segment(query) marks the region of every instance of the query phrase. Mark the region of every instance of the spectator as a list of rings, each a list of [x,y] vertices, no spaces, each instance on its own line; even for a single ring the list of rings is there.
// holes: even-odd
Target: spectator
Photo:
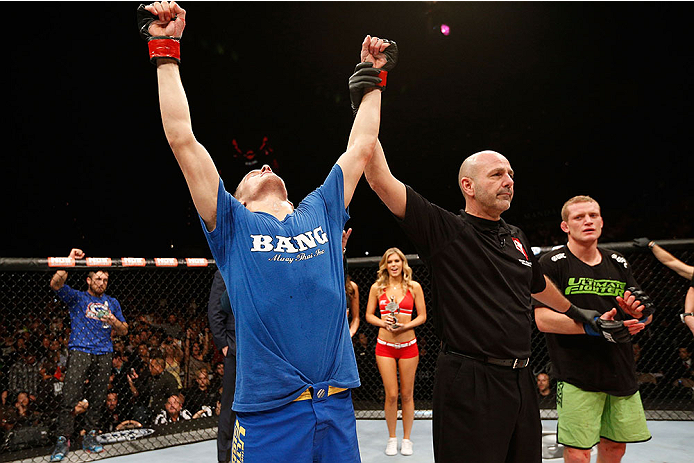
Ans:
[[[178,384],[174,376],[169,372],[165,370],[165,362],[163,358],[152,358],[150,362],[149,370],[150,374],[140,380],[140,375],[136,372],[130,371],[128,378],[130,388],[135,400],[134,419],[141,423],[149,422],[153,410],[164,410],[164,404],[171,395],[178,393]]]
[[[160,413],[155,417],[154,424],[157,425],[163,425],[178,422],[181,420],[189,420],[193,418],[187,409],[182,409],[184,400],[180,394],[174,394],[169,397]]]
[[[119,396],[117,392],[113,391],[108,393],[103,409],[102,416],[102,430],[105,432],[111,432],[119,430],[117,426],[127,419],[126,414],[124,414],[123,409],[119,400]]]
[[[27,392],[23,391],[18,394],[14,405],[14,409],[10,413],[7,422],[12,430],[23,427],[28,427],[37,426],[41,423],[42,415],[37,409],[36,405]]]
[[[183,353],[177,343],[173,338],[167,337],[161,345],[162,351],[166,366],[165,365],[165,370],[172,374],[176,380],[180,390],[183,386],[181,376],[181,361],[183,357]]]
[[[74,431],[74,421],[71,415],[77,401],[83,394],[85,380],[89,379],[88,397],[92,404],[102,404],[105,398],[112,361],[113,346],[110,338],[114,331],[116,335],[127,335],[128,326],[122,314],[119,302],[114,298],[105,294],[109,278],[108,272],[103,270],[92,270],[87,274],[88,291],[78,291],[65,284],[68,276],[66,270],[58,270],[51,279],[50,286],[57,296],[68,306],[71,324],[68,368],[66,373],[62,404],[58,415],[57,442],[51,456],[51,461],[61,461],[69,451],[69,437]],[[98,453],[104,449],[96,440],[100,410],[98,406],[89,408],[84,419],[88,432],[83,441],[83,450]],[[72,259],[81,259],[86,256],[82,250],[73,248],[68,257]]]
[[[536,378],[537,382],[538,392],[538,397],[539,401],[540,409],[552,409],[556,407],[556,396],[551,384],[550,379],[548,374],[544,373],[539,373]]]
[[[193,386],[187,389],[184,394],[185,398],[186,408],[194,414],[202,410],[209,412],[211,416],[211,410],[214,408],[219,397],[218,393],[210,388],[209,371],[205,368],[201,368],[196,372],[195,377],[196,385]]]
[[[679,361],[677,370],[676,370],[678,378],[674,382],[672,386],[694,388],[694,371],[692,367],[692,362],[691,353],[687,347],[680,347],[678,350]]]
[[[214,367],[213,374],[211,380],[211,390],[218,391],[222,387],[225,367],[224,362],[217,362]]]
[[[209,352],[209,332],[205,332],[205,340],[202,344],[194,339],[193,333],[193,329],[189,328],[186,332],[184,359],[185,380],[184,383],[188,388],[196,386],[195,380],[198,370],[205,368],[208,372],[210,369],[210,365],[205,359]]]
[[[127,377],[129,372],[129,367],[124,361],[123,355],[119,353],[115,353],[112,362],[112,367],[109,386],[109,391],[117,394],[121,408],[130,410],[132,406],[132,395]]]
[[[11,394],[17,394],[23,391],[27,392],[34,397],[38,394],[41,380],[40,368],[36,355],[33,350],[24,349],[19,351],[20,356],[18,360],[10,367],[8,375],[8,389]]]

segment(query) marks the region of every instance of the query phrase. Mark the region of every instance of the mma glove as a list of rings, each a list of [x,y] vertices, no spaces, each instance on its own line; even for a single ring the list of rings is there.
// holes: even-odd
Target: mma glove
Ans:
[[[352,109],[355,116],[364,94],[371,89],[377,88],[383,91],[386,86],[387,76],[388,72],[394,68],[398,60],[398,48],[396,42],[385,39],[383,40],[391,45],[382,53],[386,58],[386,62],[382,68],[373,68],[373,64],[368,62],[360,63],[356,66],[354,74],[350,77],[349,82],[350,97]]]
[[[617,343],[623,343],[630,342],[631,338],[627,328],[622,321],[608,320],[604,320],[599,318],[601,314],[595,310],[583,309],[571,304],[570,308],[564,313],[574,320],[582,324],[586,333],[591,336],[601,337],[605,338],[608,342]]]
[[[357,64],[354,74],[349,79],[349,86],[351,105],[354,114],[355,116],[364,94],[369,90],[379,88],[379,85],[385,81],[378,75],[383,72],[376,68],[373,68],[373,63],[367,62]]]
[[[649,316],[655,312],[655,308],[653,303],[648,295],[643,291],[635,287],[630,287],[626,289],[640,302],[643,307],[642,314],[641,318],[639,319],[641,322],[645,322]]]
[[[153,37],[149,32],[149,28],[152,22],[158,20],[157,16],[147,11],[144,4],[140,4],[137,10],[137,20],[140,36],[148,42],[150,61],[153,65],[157,65],[157,59],[162,58],[174,59],[180,65],[180,37],[157,36]]]
[[[594,330],[592,324],[584,323],[584,329],[587,334],[591,336],[602,337],[609,342],[614,343],[627,343],[631,341],[631,336],[627,328],[622,321],[610,320],[605,320],[598,318],[594,321],[598,330]]]

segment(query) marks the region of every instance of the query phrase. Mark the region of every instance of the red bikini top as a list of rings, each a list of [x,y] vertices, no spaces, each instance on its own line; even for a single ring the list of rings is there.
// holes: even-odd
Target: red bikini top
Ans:
[[[404,298],[399,304],[399,313],[405,315],[412,315],[414,304],[414,300],[412,295],[410,291],[408,290]],[[381,315],[388,315],[392,312],[385,307],[391,302],[390,300],[384,291],[379,298],[379,307]]]

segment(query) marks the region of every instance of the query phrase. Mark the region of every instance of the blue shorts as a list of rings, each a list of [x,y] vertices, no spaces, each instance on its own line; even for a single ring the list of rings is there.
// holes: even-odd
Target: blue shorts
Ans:
[[[356,430],[356,420],[349,389],[329,396],[323,391],[328,391],[328,383],[320,383],[313,386],[313,399],[295,401],[274,409],[258,412],[237,412],[231,454],[231,463],[255,462],[290,463],[360,463],[360,458]]]

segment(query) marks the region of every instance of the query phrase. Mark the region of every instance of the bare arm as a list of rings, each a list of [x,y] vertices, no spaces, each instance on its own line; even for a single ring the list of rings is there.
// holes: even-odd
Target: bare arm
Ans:
[[[215,166],[208,152],[194,137],[187,99],[182,84],[177,63],[170,59],[158,59],[157,63],[160,109],[165,135],[186,180],[196,209],[210,231],[215,228],[217,199],[217,191],[219,183],[219,176]],[[185,11],[174,2],[148,5],[146,9],[160,18],[154,22],[149,26],[149,33],[154,36],[166,36],[181,37],[185,24]]]
[[[402,330],[412,329],[426,322],[427,316],[426,309],[426,305],[423,293],[423,289],[419,283],[413,281],[412,283],[414,292],[414,300],[417,313],[417,317],[416,317],[409,322],[403,325],[401,329]]]
[[[128,330],[128,325],[126,322],[122,322],[115,317],[111,312],[101,320],[111,325],[117,336],[123,336],[127,334]]]
[[[350,310],[351,320],[349,328],[351,338],[356,334],[360,324],[359,305],[359,292],[358,285],[351,280],[350,283],[354,290],[354,295],[351,299],[350,304]]]
[[[545,274],[546,287],[542,292],[531,295],[536,299],[546,306],[554,309],[558,312],[564,313],[568,310],[571,304],[561,293],[547,276]]]
[[[694,266],[688,265],[678,259],[656,243],[653,242],[653,246],[650,248],[654,255],[661,263],[677,273],[681,276],[691,281],[694,271]]]
[[[67,279],[67,271],[63,270],[58,270],[53,276],[50,282],[50,287],[55,291],[60,290],[64,285]],[[70,252],[68,258],[80,259],[84,258],[85,254],[81,249],[73,248]]]
[[[694,313],[694,287],[690,287],[687,293],[685,301],[685,313]],[[694,317],[690,316],[684,318],[686,324],[694,335]]]
[[[586,334],[583,325],[571,319],[565,315],[554,311],[545,307],[537,307],[534,312],[536,325],[541,332],[565,334]]]
[[[375,315],[375,310],[378,303],[378,290],[376,286],[372,284],[369,294],[365,316],[367,322],[377,327],[387,329],[388,324],[383,320]]]
[[[387,163],[383,149],[378,140],[374,154],[370,161],[365,168],[365,176],[370,186],[393,214],[402,220],[405,216],[407,195],[405,185],[393,176]]]
[[[372,89],[364,94],[353,124],[345,153],[338,159],[337,164],[342,168],[344,179],[344,190],[345,208],[350,204],[355,189],[366,165],[373,155],[379,133],[381,100],[381,90]],[[390,45],[377,37],[366,36],[361,47],[361,60],[373,63],[374,67],[382,67],[387,60],[383,52]]]

